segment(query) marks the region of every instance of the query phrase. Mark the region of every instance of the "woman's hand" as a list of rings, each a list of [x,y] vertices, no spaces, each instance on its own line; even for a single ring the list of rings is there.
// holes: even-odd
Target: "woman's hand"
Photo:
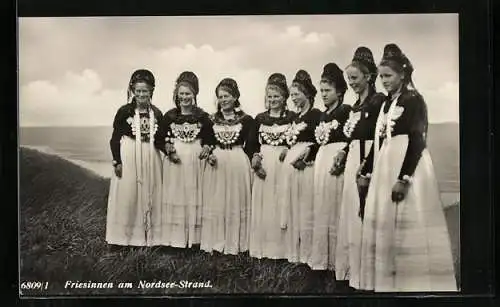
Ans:
[[[295,169],[300,170],[304,170],[306,168],[307,164],[302,160],[297,160],[293,162],[292,161],[292,165]]]
[[[291,165],[298,170],[302,170],[306,168],[307,164],[305,161],[310,152],[310,148],[308,147],[301,152],[301,153],[292,163],[291,161]]]
[[[178,153],[174,152],[172,153],[168,156],[170,161],[176,164],[180,164],[181,162],[180,157],[176,154]]]
[[[330,170],[330,174],[333,176],[339,176],[344,172],[345,168],[345,164],[347,155],[345,151],[341,149],[338,153],[334,158],[334,162]]]
[[[260,168],[256,170],[255,171],[256,174],[260,179],[265,180],[265,179],[267,175],[266,171],[261,167],[262,168]]]
[[[370,177],[368,176],[359,175],[356,179],[356,182],[358,190],[359,197],[364,200],[366,197],[368,192],[370,181]]]
[[[171,154],[176,152],[175,148],[173,143],[167,142],[165,145],[165,151],[168,156]]]
[[[208,157],[211,153],[211,149],[209,145],[204,145],[199,155],[199,159],[201,160],[209,158]]]
[[[217,163],[217,159],[215,155],[213,153],[209,155],[207,161],[212,167],[216,167]]]
[[[334,164],[339,165],[345,164],[346,160],[347,154],[344,150],[340,150],[334,158]]]
[[[344,173],[345,168],[345,164],[340,164],[342,165],[336,164],[334,161],[334,163],[330,169],[330,175],[335,176],[339,176]]]
[[[114,166],[114,172],[117,177],[120,178],[122,177],[122,164],[118,164]]]
[[[255,153],[252,158],[251,165],[252,169],[257,170],[261,168],[262,166],[261,161],[262,163],[262,157],[259,153]]]
[[[392,201],[396,203],[397,204],[405,199],[409,189],[410,184],[408,181],[402,180],[397,180],[392,189]]]

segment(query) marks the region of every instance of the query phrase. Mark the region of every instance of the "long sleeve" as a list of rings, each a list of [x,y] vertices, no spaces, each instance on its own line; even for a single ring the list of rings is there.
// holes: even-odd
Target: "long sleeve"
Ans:
[[[411,177],[415,170],[421,157],[422,152],[426,146],[425,134],[427,129],[428,122],[426,105],[424,101],[419,95],[415,95],[408,99],[408,100],[405,104],[411,111],[408,118],[409,131],[408,134],[409,142],[398,179],[402,179],[406,175]]]
[[[305,162],[309,162],[314,161],[320,148],[320,145],[316,143],[315,143],[309,146],[309,148],[310,150],[308,155],[305,160]]]
[[[251,117],[247,115],[247,117],[245,120],[243,129],[245,130],[246,138],[244,146],[244,150],[248,157],[250,158],[251,160],[254,153],[257,152],[258,144],[257,128],[256,121]]]
[[[316,128],[320,122],[322,114],[322,112],[314,108],[307,115],[306,123],[307,121],[307,127],[305,135],[306,135],[306,141],[311,141],[315,143],[309,146],[310,151],[308,155],[304,161],[309,162],[315,161],[317,154],[319,150],[320,146],[315,140],[314,132]]]
[[[369,98],[368,104],[360,107],[355,105],[352,109],[355,112],[359,112],[360,119],[351,133],[347,136],[348,140],[347,139],[348,144],[346,147],[354,140],[358,140],[362,141],[367,140],[372,140],[374,139],[376,123],[382,106],[384,102],[387,98],[384,94],[380,93],[373,93]],[[362,159],[365,157],[361,157],[361,152],[359,157]]]
[[[121,147],[120,143],[123,132],[123,122],[125,118],[124,113],[123,106],[117,112],[114,118],[113,125],[113,130],[111,138],[109,142],[113,160],[118,164],[122,164],[120,148]]]
[[[166,155],[166,151],[165,147],[166,143],[167,143],[166,138],[170,137],[170,118],[167,113],[165,113],[160,120],[158,127],[158,131],[155,137],[155,146],[161,151]]]
[[[154,144],[156,148],[164,153],[165,153],[165,143],[166,145],[165,136],[165,132],[164,132],[161,124],[162,124],[163,117],[161,112],[158,108],[154,108],[155,119],[156,119],[158,125],[158,129],[155,135],[154,136]]]
[[[365,176],[372,173],[374,164],[374,148],[375,144],[373,143],[370,148],[370,151],[360,171],[361,175]]]
[[[340,131],[341,136],[343,136],[346,143],[342,150],[347,154],[348,154],[350,146],[351,138],[347,138],[343,133],[343,129],[349,117],[349,115],[352,109],[352,107],[348,105],[342,105],[343,108],[339,115],[337,120],[339,121],[340,125],[338,128],[339,133]]]
[[[254,153],[256,153],[260,152],[261,145],[259,141],[259,131],[261,123],[258,119],[258,117],[256,117],[254,123],[253,136],[252,136],[254,144]]]
[[[201,146],[208,145],[213,146],[216,144],[216,140],[212,129],[213,124],[208,115],[209,114],[204,114],[204,115],[201,120],[201,124],[202,124],[200,132]]]

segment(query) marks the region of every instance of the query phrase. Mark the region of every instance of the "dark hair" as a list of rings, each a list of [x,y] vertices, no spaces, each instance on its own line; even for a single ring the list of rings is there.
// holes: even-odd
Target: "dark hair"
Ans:
[[[323,71],[320,82],[326,83],[332,85],[340,95],[339,98],[342,103],[347,89],[347,83],[343,75],[343,71],[339,68],[337,64],[333,63],[329,63],[324,66]]]
[[[366,76],[366,75],[370,76],[370,80],[369,78],[368,83],[369,90],[374,91],[375,93],[376,89],[376,85],[375,85],[378,74],[377,72],[374,73],[369,70],[363,63],[356,61],[352,61],[346,68],[346,70],[351,67],[353,67],[357,69]]]
[[[377,67],[375,63],[372,51],[368,48],[364,46],[359,46],[355,51],[352,59],[350,64],[348,65],[346,69],[351,66],[357,68],[364,74],[370,76],[369,85],[371,90],[375,90],[375,84],[378,73]]]
[[[296,87],[308,98],[312,105],[317,92],[316,88],[313,84],[310,75],[307,71],[303,70],[299,70],[296,74],[294,79],[293,79],[291,87]]]
[[[150,86],[151,90],[151,96],[152,98],[155,86],[155,78],[152,72],[146,69],[138,69],[132,73],[128,86],[127,91],[127,100],[130,99],[130,92],[133,91],[133,88],[136,83],[143,82]]]
[[[193,92],[195,105],[197,105],[197,97],[199,90],[199,83],[198,78],[193,72],[189,71],[185,71],[180,74],[176,80],[175,87],[173,94],[173,99],[175,104],[177,108],[180,108],[178,93],[180,86],[185,86],[189,88]]]
[[[269,77],[267,81],[266,88],[265,87],[266,94],[264,98],[265,104],[265,109],[269,109],[267,101],[267,91],[270,89],[275,89],[280,92],[284,99],[285,100],[284,109],[286,109],[286,101],[289,97],[290,94],[286,78],[282,73],[274,73],[269,76]]]
[[[383,56],[381,61],[380,66],[385,66],[389,67],[396,72],[404,75],[403,80],[403,86],[407,88],[409,86],[416,90],[412,78],[412,74],[414,69],[410,61],[406,56],[396,44],[390,43],[392,44],[387,44],[384,48]]]
[[[240,108],[241,104],[239,100],[240,94],[240,92],[237,83],[234,79],[230,78],[223,78],[216,87],[215,92],[217,98],[219,90],[223,90],[227,92],[236,99],[234,105],[234,109]],[[219,103],[217,101],[217,113],[221,115],[221,108]]]

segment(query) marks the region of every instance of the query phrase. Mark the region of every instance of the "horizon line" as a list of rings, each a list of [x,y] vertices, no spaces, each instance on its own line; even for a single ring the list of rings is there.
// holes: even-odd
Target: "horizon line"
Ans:
[[[17,126],[20,128],[101,128],[103,127],[112,128],[112,125],[27,125],[25,126]],[[429,125],[452,124],[460,125],[460,122],[456,121],[443,121],[441,122],[429,122]]]

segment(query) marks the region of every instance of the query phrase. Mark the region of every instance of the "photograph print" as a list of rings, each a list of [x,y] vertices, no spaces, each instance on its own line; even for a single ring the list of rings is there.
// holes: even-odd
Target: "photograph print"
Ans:
[[[248,294],[305,295],[404,293],[459,293],[460,287],[459,67],[458,14],[378,14],[369,15],[320,15],[100,17],[19,17],[19,203],[20,297],[127,295],[163,296]]]

